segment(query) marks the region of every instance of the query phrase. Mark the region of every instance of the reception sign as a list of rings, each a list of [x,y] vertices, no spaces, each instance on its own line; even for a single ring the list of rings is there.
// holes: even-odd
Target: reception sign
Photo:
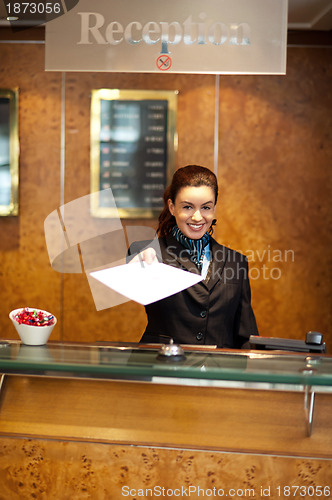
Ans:
[[[122,0],[80,0],[76,6],[65,14],[46,23],[46,70],[55,71],[94,71],[117,72],[242,74],[284,74],[286,67],[287,9],[287,0],[192,0]]]

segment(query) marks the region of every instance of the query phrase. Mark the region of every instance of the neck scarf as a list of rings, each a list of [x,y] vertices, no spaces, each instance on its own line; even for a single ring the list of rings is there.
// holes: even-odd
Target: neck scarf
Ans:
[[[182,244],[188,251],[190,253],[191,259],[197,266],[200,272],[202,268],[202,264],[205,252],[205,247],[209,244],[210,236],[207,231],[200,239],[191,239],[184,235],[177,225],[175,225],[172,230],[172,234],[178,242]]]

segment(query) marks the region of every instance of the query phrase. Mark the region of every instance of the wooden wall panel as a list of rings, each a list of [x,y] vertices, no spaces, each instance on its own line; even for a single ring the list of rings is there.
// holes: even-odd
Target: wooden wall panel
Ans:
[[[219,127],[219,163],[218,174],[221,188],[216,236],[219,241],[248,254],[251,265],[253,302],[261,335],[302,338],[307,330],[316,329],[324,333],[331,352],[332,347],[331,316],[332,283],[331,238],[332,217],[330,207],[332,174],[331,67],[331,49],[288,48],[287,76],[220,76]],[[0,326],[3,336],[16,338],[16,334],[8,320],[8,312],[15,307],[27,304],[51,310],[60,320],[52,335],[52,339],[78,340],[137,341],[145,327],[145,315],[143,307],[131,302],[97,313],[85,275],[60,275],[50,268],[44,240],[43,222],[46,216],[60,205],[61,73],[44,72],[44,48],[41,44],[15,44],[0,45],[0,87],[20,87],[20,140],[21,148],[20,171],[20,217],[0,219]],[[170,75],[85,73],[66,73],[65,78],[65,123],[66,135],[65,164],[65,203],[89,193],[89,137],[90,93],[93,88],[179,89],[178,127],[179,143],[177,166],[198,162],[213,169],[215,98],[215,77],[211,75]],[[139,221],[140,224],[156,226],[156,221]]]
[[[0,44],[0,88],[18,87],[19,91],[19,120],[20,164],[19,215],[15,217],[0,217],[0,337],[17,338],[17,334],[8,318],[8,314],[12,309],[25,306],[37,307],[51,311],[60,318],[60,284],[61,276],[50,268],[44,237],[44,221],[48,214],[58,206],[60,197],[60,134],[61,112],[61,75],[57,73],[46,73],[43,68],[44,64],[44,47],[39,45],[17,44]],[[56,325],[52,335],[53,340],[60,337],[60,325]]]
[[[332,291],[331,287],[332,267],[332,215],[331,211],[332,177],[332,91],[330,83],[332,77],[331,50],[293,48],[288,50],[287,77],[259,76],[231,76],[222,78],[220,96],[220,163],[219,176],[222,189],[221,203],[219,207],[221,224],[220,239],[247,254],[251,261],[253,301],[261,334],[267,336],[303,338],[307,330],[323,331],[331,351]]]

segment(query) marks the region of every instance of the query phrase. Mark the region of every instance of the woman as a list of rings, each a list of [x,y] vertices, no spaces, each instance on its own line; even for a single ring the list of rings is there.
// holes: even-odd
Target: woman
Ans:
[[[251,305],[251,295],[248,274],[248,265],[246,257],[235,251],[218,244],[212,237],[218,193],[217,177],[207,168],[195,165],[190,165],[176,170],[171,184],[164,193],[164,208],[159,217],[159,225],[157,230],[162,262],[203,276],[204,280],[185,290],[169,297],[146,306],[148,324],[140,342],[149,343],[168,343],[171,338],[178,344],[214,345],[220,348],[235,348],[248,347],[249,336],[258,334],[255,318]],[[151,244],[147,246],[146,242],[136,242],[129,250],[130,255],[137,254],[134,260],[142,259],[149,263],[157,259],[157,255]]]

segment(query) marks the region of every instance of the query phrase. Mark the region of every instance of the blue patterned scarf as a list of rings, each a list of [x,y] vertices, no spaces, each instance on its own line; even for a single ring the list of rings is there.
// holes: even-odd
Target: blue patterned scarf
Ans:
[[[182,244],[188,251],[190,253],[191,259],[197,266],[200,272],[202,268],[203,259],[205,252],[205,247],[209,244],[210,236],[207,231],[200,239],[193,239],[186,237],[176,224],[172,230],[172,234],[178,242]]]

